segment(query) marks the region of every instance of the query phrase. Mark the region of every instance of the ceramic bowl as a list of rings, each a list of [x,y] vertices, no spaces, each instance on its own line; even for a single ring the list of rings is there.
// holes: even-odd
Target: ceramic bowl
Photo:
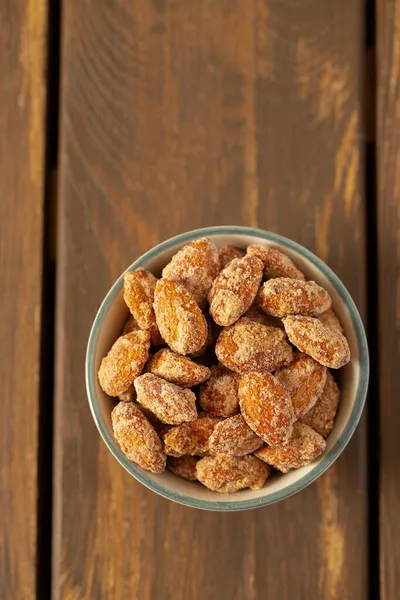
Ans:
[[[323,286],[331,295],[333,308],[341,321],[351,349],[351,362],[339,371],[339,383],[341,390],[341,400],[334,427],[327,440],[327,448],[323,455],[311,464],[285,474],[276,474],[270,477],[263,488],[257,491],[245,490],[232,494],[220,494],[209,490],[198,483],[181,479],[167,470],[161,474],[153,474],[143,470],[128,460],[120,449],[113,435],[110,415],[115,402],[102,391],[97,380],[97,372],[101,361],[119,335],[128,316],[128,310],[123,299],[123,274],[114,284],[102,303],[95,318],[89,338],[86,360],[86,381],[88,398],[92,414],[100,434],[111,453],[132,476],[150,489],[164,497],[187,506],[208,510],[231,511],[261,507],[284,499],[301,490],[316,480],[336,460],[351,438],[359,421],[365,401],[369,374],[369,362],[366,338],[360,315],[347,289],[329,267],[304,247],[290,240],[273,233],[252,228],[233,226],[223,226],[200,229],[179,235],[160,244],[137,259],[128,270],[144,267],[159,276],[163,267],[182,246],[194,239],[207,236],[219,247],[229,245],[245,249],[249,244],[260,243],[279,249],[289,256],[309,278]]]

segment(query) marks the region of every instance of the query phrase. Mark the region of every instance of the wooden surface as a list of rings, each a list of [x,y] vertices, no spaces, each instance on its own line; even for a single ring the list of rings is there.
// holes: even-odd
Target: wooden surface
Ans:
[[[0,432],[0,599],[132,600],[337,600],[396,600],[400,587],[400,463],[397,440],[400,423],[398,366],[400,357],[400,179],[400,0],[218,0],[130,0],[69,0],[61,3],[29,0],[4,0],[0,5],[0,380],[2,384]],[[326,260],[347,286],[367,323],[371,342],[372,380],[368,411],[346,450],[330,470],[307,490],[277,505],[235,514],[212,514],[175,505],[154,495],[126,474],[103,445],[89,412],[83,378],[86,342],[96,309],[115,278],[139,255],[162,240],[185,230],[215,224],[243,224],[272,230],[297,240]],[[60,135],[57,199],[51,200],[51,170],[57,166],[57,130]],[[56,260],[57,303],[55,324],[50,260]],[[54,400],[52,352],[53,326],[56,350]],[[53,401],[56,420],[51,428]]]
[[[380,541],[381,563],[381,600],[390,600],[399,596],[400,584],[400,456],[399,452],[400,398],[399,360],[400,356],[400,148],[400,2],[396,0],[379,0],[377,7],[378,26],[377,31],[377,146],[379,273],[379,317],[380,335],[379,339],[380,355],[380,450],[381,454],[380,469]]]
[[[69,600],[94,598],[256,600],[263,598],[364,600],[367,596],[367,507],[365,426],[361,424],[345,453],[317,483],[296,496],[272,507],[236,514],[207,514],[179,506],[157,497],[131,479],[114,460],[97,434],[86,400],[83,375],[86,342],[95,311],[114,279],[144,250],[181,231],[212,224],[256,225],[287,235],[313,249],[338,272],[365,316],[364,194],[362,136],[363,3],[359,0],[305,0],[296,4],[288,0],[167,1],[103,2],[72,0],[63,4],[60,178],[58,224],[57,345],[53,554],[53,597]]]
[[[39,383],[40,364],[43,212],[44,178],[46,26],[46,1],[20,0],[7,0],[0,4],[0,255],[0,340],[1,356],[0,363],[1,399],[0,444],[0,597],[6,599],[28,599],[36,597],[37,538]]]

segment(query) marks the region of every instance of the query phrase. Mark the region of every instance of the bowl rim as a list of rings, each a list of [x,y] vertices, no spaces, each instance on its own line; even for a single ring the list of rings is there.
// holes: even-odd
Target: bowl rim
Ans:
[[[299,254],[310,261],[326,276],[348,308],[355,332],[359,351],[360,374],[353,408],[341,435],[329,451],[311,471],[305,474],[302,478],[283,489],[258,498],[242,500],[207,500],[195,498],[169,489],[151,480],[145,471],[139,469],[125,457],[103,419],[97,397],[94,367],[95,350],[104,318],[123,285],[124,272],[113,285],[106,295],[97,312],[90,333],[87,348],[85,364],[85,374],[87,395],[91,412],[99,433],[109,450],[122,466],[136,479],[148,488],[165,498],[187,506],[206,510],[221,511],[235,511],[255,508],[275,503],[289,497],[302,490],[321,476],[335,461],[349,442],[358,424],[364,407],[369,382],[369,356],[366,336],[361,318],[355,303],[344,285],[335,273],[318,257],[300,244],[278,234],[260,229],[242,226],[214,226],[192,230],[173,237],[159,244],[143,254],[128,267],[127,271],[142,267],[152,258],[178,244],[183,244],[197,238],[218,235],[239,235],[256,236],[270,242],[275,242]]]

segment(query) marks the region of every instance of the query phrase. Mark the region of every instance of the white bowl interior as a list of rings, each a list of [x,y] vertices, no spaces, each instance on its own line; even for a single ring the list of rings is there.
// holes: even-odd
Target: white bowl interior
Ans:
[[[291,249],[274,242],[269,242],[263,238],[253,235],[233,234],[223,235],[207,235],[219,247],[229,245],[244,249],[250,244],[259,243],[280,249],[291,258],[306,275],[310,279],[314,280],[326,289],[332,297],[332,307],[340,319],[349,343],[352,357],[350,363],[340,371],[341,400],[334,428],[327,440],[327,452],[334,445],[343,432],[354,406],[360,374],[359,353],[356,335],[349,310],[328,278],[309,260]],[[264,487],[257,491],[245,490],[232,494],[218,494],[209,490],[197,483],[187,481],[176,476],[167,470],[161,474],[146,473],[147,480],[174,492],[175,496],[183,495],[207,502],[237,502],[253,499],[261,499],[295,484],[317,467],[321,457],[313,463],[284,475],[276,474],[268,479]],[[95,350],[94,368],[97,373],[101,361],[119,335],[129,314],[123,299],[122,288],[114,300],[106,314],[100,329]],[[141,265],[156,275],[160,274],[163,267],[184,244],[180,243],[164,251]],[[110,414],[116,402],[102,391],[95,376],[97,400],[105,423],[112,436],[111,419]],[[142,471],[135,464],[133,470]]]

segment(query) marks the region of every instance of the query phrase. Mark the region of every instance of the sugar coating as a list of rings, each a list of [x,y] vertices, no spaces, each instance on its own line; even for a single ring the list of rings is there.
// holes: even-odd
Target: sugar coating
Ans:
[[[196,402],[196,398],[193,392],[188,389],[183,389],[159,377],[150,373],[146,373],[135,379],[134,383],[137,395],[137,400],[141,405],[149,410],[161,421],[167,424],[178,424],[195,420],[197,417]]]
[[[130,387],[134,380],[141,372],[147,359],[150,345],[150,334],[146,331],[137,330],[118,338],[107,355],[102,361],[98,373],[99,382],[103,390],[110,396],[117,396],[123,393]]]
[[[125,323],[123,328],[122,335],[126,335],[127,333],[131,333],[132,331],[136,331],[140,329],[140,328],[136,321],[132,315],[130,315]]]
[[[197,479],[196,467],[199,459],[194,456],[187,456],[175,457],[169,456],[167,460],[167,468],[176,475],[182,478],[186,479],[190,481],[196,481]]]
[[[172,427],[162,434],[166,454],[177,457],[185,455],[196,455],[200,456],[205,454],[209,449],[209,439],[220,419],[202,412],[197,419],[189,423],[184,423],[175,427]]]
[[[180,283],[192,294],[199,305],[204,305],[208,293],[215,278],[218,274],[220,269],[218,250],[216,246],[207,238],[201,238],[191,242],[183,247],[171,260],[164,268],[162,272],[163,278],[176,280]]]
[[[184,388],[192,387],[206,381],[210,376],[210,368],[196,363],[189,358],[176,353],[168,349],[161,349],[149,360],[146,366],[146,371],[154,374],[172,383]]]
[[[208,296],[210,304],[210,313],[216,323],[222,326],[227,326],[233,324],[252,304],[256,296],[262,278],[263,266],[261,260],[254,256],[248,255],[240,259],[233,259],[214,281]]]
[[[313,408],[301,417],[301,421],[307,425],[308,425],[323,437],[326,438],[333,429],[335,419],[340,399],[340,392],[339,388],[330,372],[328,372],[325,386],[320,398]]]
[[[240,375],[220,364],[212,366],[210,378],[200,387],[200,404],[203,409],[214,415],[222,417],[229,417],[239,412],[239,402],[238,391]]]
[[[286,473],[291,469],[299,468],[310,463],[318,457],[326,449],[326,443],[322,436],[320,435],[310,427],[300,422],[295,422],[293,429],[293,434],[289,442],[283,447],[273,447],[265,446],[254,453],[257,457],[284,473]]]
[[[255,322],[268,326],[273,327],[277,327],[284,330],[284,327],[281,319],[272,316],[267,314],[257,305],[253,304],[244,314],[243,316]]]
[[[232,260],[236,258],[240,259],[244,256],[244,252],[234,247],[230,246],[225,246],[219,249],[219,253],[220,267],[222,271]]]
[[[258,436],[253,431],[247,424],[241,414],[239,414],[223,420],[217,424],[209,440],[209,449],[212,454],[220,454],[240,456],[250,454],[259,448],[264,444],[263,440]]]
[[[203,457],[197,464],[196,470],[198,480],[209,489],[221,493],[232,493],[248,487],[253,490],[261,489],[269,475],[270,471],[266,464],[253,456],[246,456],[242,457],[221,455]]]
[[[338,369],[342,367],[350,361],[350,349],[346,338],[339,331],[324,324],[317,318],[301,316],[289,316],[283,319],[284,326],[289,339],[299,350],[308,354],[321,364],[329,368]]]
[[[327,369],[308,355],[303,353],[295,353],[293,360],[288,366],[278,370],[275,375],[279,382],[283,385],[290,395],[296,416],[299,419],[313,407],[320,397],[323,391],[326,381],[327,373]]]
[[[216,326],[209,315],[210,314],[204,314],[207,325],[207,337],[203,345],[200,349],[190,355],[194,358],[202,357],[206,352],[209,347],[214,343],[214,329]]]
[[[266,313],[279,318],[292,314],[297,315],[307,315],[316,316],[330,308],[331,303],[331,299],[327,291],[313,281],[301,281],[288,278],[276,278],[268,281],[262,286],[257,297],[257,301],[259,305]]]
[[[264,275],[267,279],[281,277],[285,277],[305,281],[305,276],[296,266],[290,258],[281,252],[273,248],[257,244],[247,246],[247,253],[258,256],[262,260],[264,267]]]
[[[134,271],[129,271],[124,274],[124,299],[133,316],[141,329],[148,329],[155,324],[155,318],[153,306],[154,292],[157,280],[153,274],[143,268],[139,268]]]
[[[142,405],[139,405],[135,399],[135,405],[138,406],[146,418],[150,423],[153,427],[159,436],[160,436],[162,431],[165,429],[166,425],[157,418],[156,415]]]
[[[232,326],[223,329],[217,340],[215,351],[220,362],[233,371],[243,374],[253,371],[269,372],[286,365],[292,361],[292,350],[286,339],[285,332],[278,328],[266,326],[244,317]]]
[[[123,452],[127,458],[141,467],[154,473],[160,473],[165,470],[166,462],[166,456],[163,450],[163,446],[161,441],[155,430],[139,408],[132,403],[124,402],[120,402],[113,410],[111,414],[112,424],[114,435]]]
[[[208,329],[206,320],[194,298],[186,289],[183,285],[174,280],[162,279],[157,282],[155,290],[154,305],[156,320],[161,336],[167,343],[172,350],[184,355],[197,352],[205,343],[207,339]]]
[[[343,334],[344,332],[343,328],[337,316],[333,310],[332,309],[328,309],[328,310],[322,313],[318,316],[319,320],[324,324],[332,328],[337,330],[341,333]]]
[[[270,446],[278,446],[286,444],[291,437],[293,430],[293,424],[296,419],[290,395],[275,377],[268,373],[253,373],[245,374],[241,379],[239,386],[239,393],[241,412],[243,417],[250,428]]]

